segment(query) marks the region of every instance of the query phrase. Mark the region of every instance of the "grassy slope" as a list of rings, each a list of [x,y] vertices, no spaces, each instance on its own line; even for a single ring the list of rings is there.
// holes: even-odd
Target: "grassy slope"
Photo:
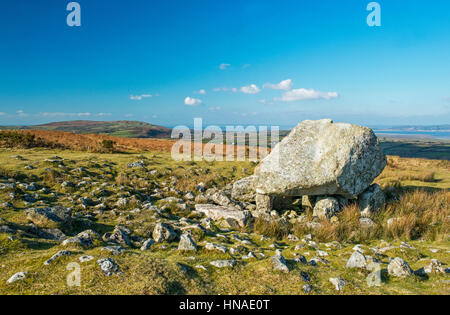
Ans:
[[[40,130],[58,131],[71,132],[81,134],[103,134],[112,136],[132,138],[170,138],[171,134],[171,129],[164,127],[136,121],[113,121],[109,122],[105,121],[68,121],[66,122],[58,122],[40,125],[30,126],[23,126],[14,128],[8,127],[0,127],[0,129],[11,129]]]
[[[354,244],[348,242],[341,250],[327,248],[323,243],[319,248],[329,252],[330,265],[322,265],[318,268],[300,265],[291,265],[292,271],[288,274],[273,271],[270,259],[240,261],[233,271],[229,269],[219,270],[209,265],[211,260],[231,258],[230,254],[220,254],[207,252],[202,249],[196,254],[183,254],[176,251],[177,243],[165,244],[168,248],[152,250],[144,253],[137,249],[131,249],[119,256],[112,256],[125,274],[104,277],[96,263],[96,259],[110,257],[99,248],[91,249],[71,248],[75,255],[55,261],[51,266],[43,266],[44,261],[63,248],[57,242],[33,239],[27,239],[23,242],[7,240],[6,236],[0,234],[0,294],[203,294],[302,294],[303,283],[300,276],[300,270],[310,273],[315,294],[336,294],[328,278],[341,275],[349,282],[342,294],[450,294],[450,284],[441,282],[449,277],[444,275],[431,275],[428,281],[415,277],[405,280],[389,278],[380,288],[369,288],[364,281],[368,272],[356,271],[346,271],[342,266],[352,253]],[[95,154],[65,151],[31,150],[2,150],[0,156],[3,170],[24,172],[24,165],[34,165],[36,169],[26,172],[27,176],[41,176],[48,166],[43,160],[55,154],[69,160],[65,163],[71,168],[83,166],[88,169],[90,178],[100,180],[102,175],[109,176],[103,169],[94,165],[111,164],[115,174],[125,171],[125,164],[142,158],[136,154]],[[150,164],[148,168],[170,173],[157,180],[168,180],[172,174],[190,174],[188,180],[180,185],[184,186],[188,183],[213,182],[220,186],[252,173],[252,165],[248,163],[222,163],[190,162],[174,163],[167,153],[144,153]],[[391,162],[385,173],[377,180],[381,183],[387,183],[402,176],[409,169],[417,173],[435,170],[436,181],[431,183],[418,180],[406,180],[402,182],[408,186],[429,187],[436,189],[450,189],[450,169],[446,163],[400,159]],[[417,250],[394,250],[388,255],[404,257],[414,269],[425,266],[432,257],[450,265],[450,244],[448,237],[438,241],[409,241]],[[95,257],[93,261],[82,264],[82,287],[69,288],[66,284],[66,276],[70,273],[65,269],[68,263],[77,261],[81,255],[91,255]],[[95,230],[111,231],[115,224],[128,221],[127,217],[115,216],[108,211],[96,224]],[[136,232],[150,228],[152,219],[149,213],[143,212],[135,215],[130,225]],[[248,236],[259,250],[269,256],[273,255],[274,250],[268,246],[273,243],[274,239],[263,241],[255,233]],[[0,210],[1,218],[19,224],[26,224],[22,210]],[[16,272],[25,270],[30,273],[26,280],[8,286],[5,281]],[[287,259],[293,258],[295,243],[282,240],[282,244],[289,245],[283,252]],[[316,256],[315,249],[306,247],[299,252],[309,259]],[[220,238],[201,237],[197,244],[204,245],[206,241],[221,243]],[[195,175],[189,173],[190,169],[210,169],[214,174],[202,173]],[[365,245],[380,245],[381,240],[372,240]],[[19,154],[27,160],[21,161],[10,157]],[[200,264],[206,267],[206,271],[194,268]],[[400,240],[388,240],[394,245],[399,245]],[[430,253],[431,248],[441,249],[438,253]],[[6,194],[0,191],[0,200],[4,200]],[[68,199],[62,202],[67,206],[72,205]],[[53,189],[57,191],[62,189],[55,184]],[[16,208],[24,208],[23,204],[17,203]],[[184,273],[180,266],[186,267],[188,271]],[[196,256],[192,261],[189,256]],[[126,171],[131,173],[140,171]]]

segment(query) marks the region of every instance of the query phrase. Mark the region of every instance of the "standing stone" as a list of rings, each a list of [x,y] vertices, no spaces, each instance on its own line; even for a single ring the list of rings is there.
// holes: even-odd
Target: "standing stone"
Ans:
[[[330,119],[316,121],[305,121],[296,126],[287,137],[283,139],[261,163],[255,171],[256,180],[255,184],[257,193],[264,195],[294,196],[331,195],[340,195],[349,199],[354,198],[363,192],[383,170],[386,165],[386,158],[379,145],[377,138],[371,129],[354,125],[342,123],[334,123]]]
[[[273,208],[273,198],[267,195],[260,194],[256,194],[255,199],[258,212],[267,213],[269,213]]]
[[[302,207],[305,208],[313,209],[315,204],[315,197],[313,196],[302,196]]]
[[[374,213],[378,211],[382,208],[385,203],[385,195],[384,193],[378,184],[374,184],[361,194],[359,195],[358,200],[358,205],[361,211],[361,217],[370,217]]]

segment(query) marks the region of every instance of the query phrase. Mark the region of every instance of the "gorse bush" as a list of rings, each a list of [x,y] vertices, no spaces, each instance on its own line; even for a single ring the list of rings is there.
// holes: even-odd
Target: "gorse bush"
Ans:
[[[116,142],[112,140],[108,140],[106,139],[102,141],[102,146],[106,151],[110,152],[114,152],[115,147],[116,143]]]
[[[25,148],[25,149],[38,147],[51,148],[58,148],[63,149],[64,147],[63,145],[54,143],[50,141],[45,140],[31,133],[20,132],[12,131],[0,131],[0,147],[15,148]]]

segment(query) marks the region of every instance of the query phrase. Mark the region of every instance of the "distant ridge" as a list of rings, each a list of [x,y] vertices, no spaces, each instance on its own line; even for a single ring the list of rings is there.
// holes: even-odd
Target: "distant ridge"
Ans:
[[[99,121],[77,120],[75,121],[54,122],[40,125],[5,127],[0,127],[0,129],[11,129],[34,130],[43,130],[62,131],[83,134],[102,134],[119,137],[136,138],[157,138],[166,139],[171,137],[172,130],[166,127],[150,124],[145,122],[133,121]]]

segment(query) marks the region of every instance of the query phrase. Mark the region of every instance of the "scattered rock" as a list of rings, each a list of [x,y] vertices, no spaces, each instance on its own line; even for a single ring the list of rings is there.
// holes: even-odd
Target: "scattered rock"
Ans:
[[[250,211],[241,211],[240,209],[233,207],[227,207],[219,206],[208,204],[196,204],[195,207],[196,212],[203,213],[209,218],[216,220],[226,220],[228,219],[235,220],[239,226],[244,227],[247,223],[251,216]]]
[[[439,260],[435,259],[432,259],[430,264],[424,268],[424,270],[427,274],[436,273],[446,273],[446,272],[442,264]]]
[[[7,283],[10,284],[15,282],[21,280],[25,279],[27,274],[29,274],[26,272],[19,272],[15,274],[7,280]]]
[[[197,249],[198,249],[196,244],[192,238],[190,234],[189,234],[186,233],[181,236],[178,248],[178,250],[183,251],[197,251]]]
[[[141,161],[137,161],[133,163],[128,163],[127,166],[129,168],[144,168],[145,166],[145,161],[143,160]]]
[[[69,238],[63,241],[62,244],[63,246],[72,245],[70,244],[78,245],[84,247],[93,247],[94,245],[94,241],[99,239],[100,237],[95,231],[91,230],[87,230],[80,233],[74,237]]]
[[[105,276],[111,276],[114,274],[120,273],[120,269],[118,265],[114,262],[114,260],[110,258],[105,258],[107,259],[101,259],[97,261],[98,265],[100,266],[101,270]]]
[[[318,197],[313,212],[313,216],[318,217],[322,219],[327,218],[331,218],[334,216],[339,212],[340,208],[338,200],[336,198],[323,196],[322,197]]]
[[[59,258],[65,256],[69,256],[73,254],[71,252],[66,250],[61,250],[63,251],[60,251],[51,257],[51,258],[44,262],[44,265],[49,265],[54,261]]]
[[[81,263],[88,262],[94,259],[94,257],[93,256],[85,255],[80,257],[79,256],[79,260]]]
[[[390,262],[388,266],[388,274],[397,277],[401,277],[403,278],[411,276],[413,273],[412,269],[410,267],[407,262],[402,259],[397,257]]]
[[[107,251],[111,253],[113,255],[119,255],[125,250],[120,246],[106,246],[101,249],[101,251]]]
[[[282,256],[281,252],[277,250],[276,254],[271,258],[273,264],[273,268],[276,270],[278,270],[287,273],[289,272],[289,269],[286,263],[286,261],[284,257]]]
[[[302,289],[304,293],[308,294],[312,292],[312,286],[310,284],[307,284],[303,285]]]
[[[233,184],[233,187],[231,197],[235,200],[246,202],[253,202],[255,199],[255,188],[254,184],[256,176],[250,176],[237,181]]]
[[[107,233],[103,236],[103,240],[106,242],[114,243],[118,244],[127,245],[127,246],[131,245],[130,237],[129,232],[127,229],[120,226],[116,226],[112,234],[111,233]]]
[[[210,264],[218,268],[224,268],[228,267],[233,268],[235,266],[236,262],[235,260],[217,260],[215,261],[211,261]]]
[[[351,256],[346,265],[346,268],[350,269],[353,268],[366,268],[367,264],[367,261],[365,256],[359,251],[355,251]]]
[[[373,220],[367,217],[361,217],[359,220],[361,228],[364,229],[369,229],[375,227],[376,225]]]
[[[223,253],[226,253],[228,250],[229,249],[225,246],[217,244],[209,243],[207,243],[205,247],[206,250],[213,251],[219,251]]]
[[[143,244],[140,249],[142,250],[140,251],[143,251],[150,250],[152,246],[152,245],[156,243],[153,239],[150,239],[146,240]]]
[[[157,243],[166,242],[170,242],[174,241],[177,237],[177,235],[171,225],[164,223],[158,223],[155,227],[153,231],[153,238]]]
[[[330,278],[329,281],[334,285],[336,290],[338,291],[342,291],[345,286],[346,286],[347,282],[343,279],[340,277],[338,278]]]
[[[26,210],[27,218],[29,220],[35,224],[40,227],[53,228],[59,228],[70,227],[72,219],[72,209],[59,206],[44,208],[33,208]]]

